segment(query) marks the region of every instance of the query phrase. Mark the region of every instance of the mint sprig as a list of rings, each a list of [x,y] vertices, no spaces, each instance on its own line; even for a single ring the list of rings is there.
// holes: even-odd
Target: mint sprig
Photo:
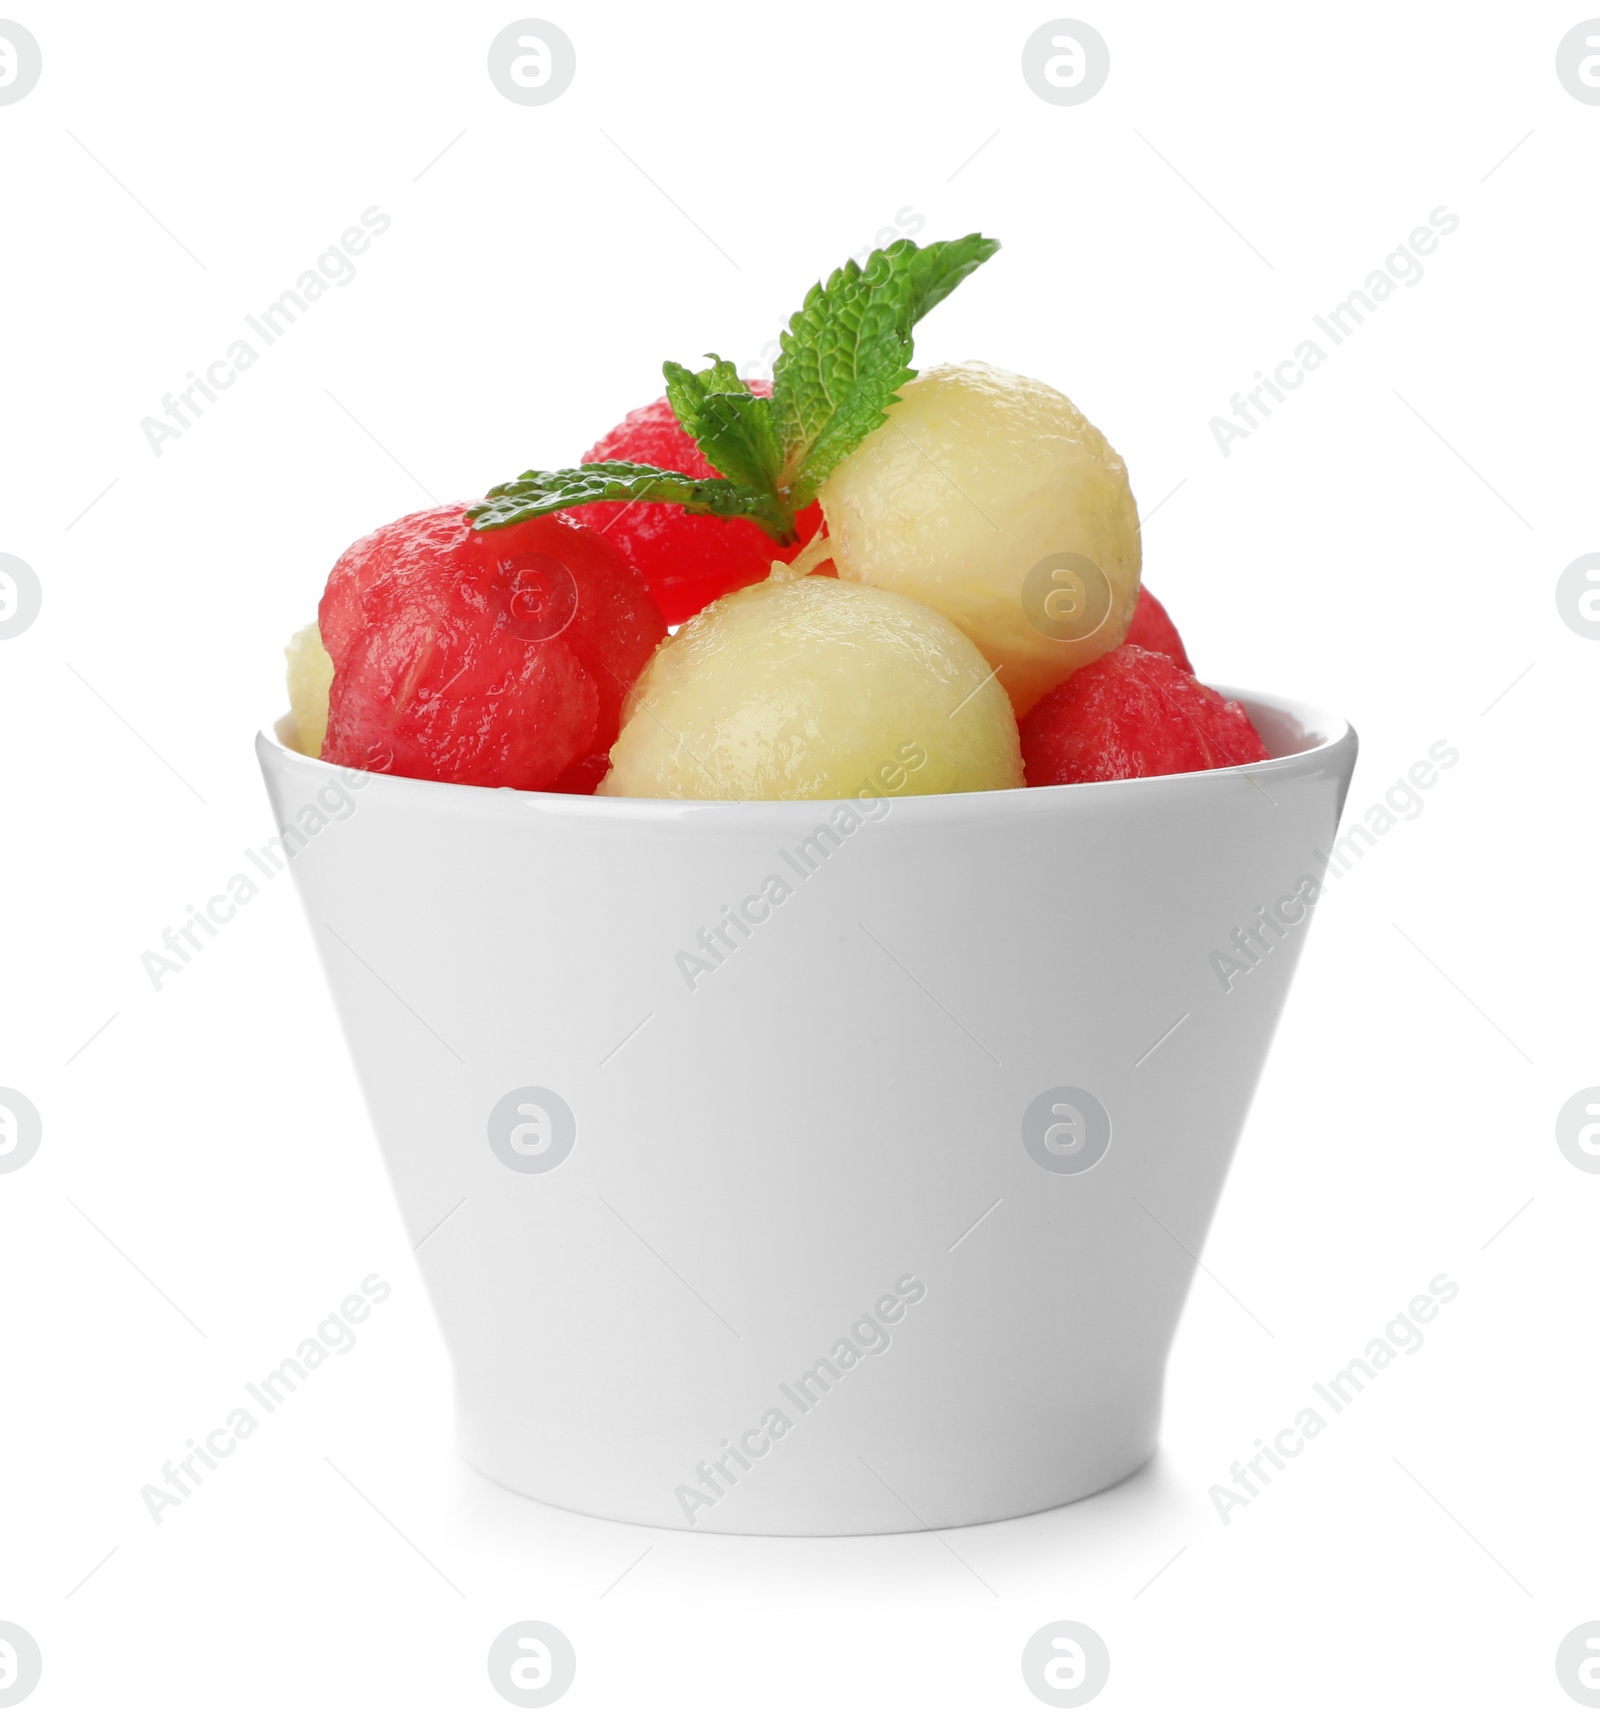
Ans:
[[[872,254],[864,267],[850,261],[812,289],[780,339],[780,355],[774,369],[773,410],[786,459],[780,480],[797,510],[812,501],[833,467],[883,422],[899,388],[916,375],[911,366],[913,325],[999,249],[999,242],[972,233],[961,239],[919,247],[906,238]]]
[[[491,488],[483,500],[466,511],[479,529],[503,528],[536,516],[605,501],[660,501],[678,504],[691,513],[749,518],[776,539],[794,539],[792,516],[777,512],[772,494],[723,478],[699,479],[646,465],[623,462],[600,462],[562,470],[529,470],[514,480]]]
[[[730,363],[710,354],[711,366],[697,372],[669,360],[663,367],[670,404],[680,424],[721,478],[705,480],[641,464],[608,461],[555,470],[532,470],[492,490],[467,512],[481,530],[503,527],[546,513],[609,499],[672,502],[691,512],[749,519],[780,544],[793,543],[795,513],[813,501],[832,469],[882,423],[900,388],[916,375],[911,365],[914,325],[998,249],[1000,243],[976,233],[919,247],[907,238],[871,254],[864,266],[850,261],[812,288],[782,335],[770,399],[751,392]]]
[[[784,454],[773,419],[771,401],[750,391],[732,364],[710,354],[714,366],[696,373],[673,362],[665,362],[666,394],[680,424],[719,473],[730,480],[774,494],[778,489]]]

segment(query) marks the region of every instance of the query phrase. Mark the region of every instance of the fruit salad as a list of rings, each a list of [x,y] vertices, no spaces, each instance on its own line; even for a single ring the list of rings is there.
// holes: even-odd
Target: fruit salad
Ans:
[[[831,799],[889,780],[889,796],[1005,789],[1183,773],[1259,762],[1267,753],[1243,707],[1199,682],[1168,613],[1143,586],[1139,519],[1125,464],[1098,427],[1052,385],[977,361],[913,370],[913,327],[999,249],[997,241],[976,234],[920,246],[904,238],[814,285],[784,330],[772,380],[748,380],[715,353],[701,370],[667,362],[665,395],[630,412],[572,467],[529,470],[476,500],[417,512],[360,538],[335,563],[313,623],[287,647],[292,740],[301,751],[343,766],[429,780],[561,794],[680,799]]]

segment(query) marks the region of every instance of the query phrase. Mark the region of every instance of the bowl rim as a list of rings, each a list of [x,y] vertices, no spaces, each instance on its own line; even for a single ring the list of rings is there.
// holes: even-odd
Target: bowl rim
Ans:
[[[890,799],[899,816],[933,821],[974,818],[999,798],[1010,813],[1021,814],[1192,789],[1194,794],[1240,778],[1256,785],[1316,775],[1354,756],[1358,740],[1353,724],[1330,710],[1294,699],[1218,684],[1217,693],[1241,703],[1255,724],[1259,717],[1287,723],[1312,739],[1306,746],[1253,764],[1101,782],[912,795]],[[580,795],[431,781],[342,767],[305,754],[284,740],[283,730],[293,722],[288,715],[256,735],[256,752],[264,772],[295,772],[317,779],[361,775],[364,792],[380,781],[386,793],[488,811],[521,807],[577,821],[725,821],[874,802],[883,795],[863,792],[820,799],[770,800],[683,800]]]

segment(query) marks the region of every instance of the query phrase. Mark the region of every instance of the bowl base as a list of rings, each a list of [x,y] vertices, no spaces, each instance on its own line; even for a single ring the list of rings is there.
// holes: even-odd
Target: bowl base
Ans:
[[[1052,1511],[1102,1493],[1124,1482],[1150,1462],[1158,1447],[1153,1432],[1113,1457],[1103,1458],[1095,1471],[1076,1470],[1052,1488],[1007,1498],[984,1494],[984,1505],[924,1518],[884,1494],[887,1504],[880,1517],[821,1503],[779,1509],[754,1506],[743,1512],[731,1505],[718,1508],[690,1528],[682,1519],[653,1515],[650,1511],[616,1501],[600,1503],[583,1496],[566,1496],[534,1478],[536,1473],[498,1465],[478,1452],[464,1433],[458,1435],[458,1447],[467,1464],[495,1485],[552,1509],[644,1528],[685,1531],[698,1535],[793,1537],[855,1537],[925,1533],[1012,1520]]]

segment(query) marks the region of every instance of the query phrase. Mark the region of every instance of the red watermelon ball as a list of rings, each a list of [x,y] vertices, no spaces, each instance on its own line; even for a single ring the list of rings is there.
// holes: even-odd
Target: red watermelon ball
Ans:
[[[504,529],[477,531],[458,504],[425,510],[379,528],[350,547],[333,568],[319,609],[320,636],[335,666],[322,759],[342,765],[427,780],[534,790],[591,791],[619,729],[621,702],[667,627],[641,580],[614,545],[592,530],[558,516],[539,517]]]
[[[1164,654],[1125,644],[1082,668],[1045,695],[1025,716],[1019,729],[1029,787],[1168,775],[1251,763],[1266,759],[1266,749],[1241,705],[1202,684]]]

